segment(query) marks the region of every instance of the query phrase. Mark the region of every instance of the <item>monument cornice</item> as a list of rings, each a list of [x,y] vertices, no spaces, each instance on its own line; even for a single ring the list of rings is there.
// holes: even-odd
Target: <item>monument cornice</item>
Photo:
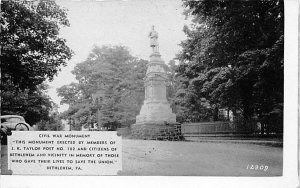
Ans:
[[[165,81],[169,78],[166,78],[162,76],[156,77],[158,76],[154,77],[146,77],[146,80],[145,78],[144,82],[153,81]]]
[[[161,66],[165,68],[168,66],[163,62],[150,62],[147,66],[147,67],[156,66]]]

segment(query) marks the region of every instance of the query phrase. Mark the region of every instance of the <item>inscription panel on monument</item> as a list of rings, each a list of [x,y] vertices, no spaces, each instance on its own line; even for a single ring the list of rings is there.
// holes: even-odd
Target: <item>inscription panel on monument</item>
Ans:
[[[28,131],[24,132],[20,131],[15,133],[8,137],[8,169],[12,170],[12,174],[23,175],[21,174],[32,175],[116,175],[119,170],[122,170],[122,148],[121,137],[116,135],[116,132],[100,131],[87,132],[79,131],[73,131],[69,132],[65,131],[51,131],[47,132],[41,131]]]

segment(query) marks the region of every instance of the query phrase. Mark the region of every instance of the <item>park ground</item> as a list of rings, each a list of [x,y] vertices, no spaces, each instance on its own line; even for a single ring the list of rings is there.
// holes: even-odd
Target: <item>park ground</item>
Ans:
[[[166,176],[187,176],[185,175],[194,176],[282,176],[283,158],[283,148],[250,143],[226,142],[209,142],[167,141],[143,140],[122,139],[122,162],[123,170],[118,173],[118,175],[133,176]],[[5,164],[3,160],[5,157],[6,146],[2,146],[1,160],[2,164],[2,168],[5,168]],[[264,167],[264,170],[260,170],[250,169],[251,165],[259,165],[259,167]]]
[[[123,139],[123,170],[118,175],[174,175],[209,176],[278,176],[282,175],[283,159],[283,151],[282,147],[275,147],[249,143],[228,142],[224,143],[212,142],[183,142],[161,141],[137,140],[129,140]],[[247,169],[247,164],[250,169],[250,165],[268,166],[268,170],[253,170]]]

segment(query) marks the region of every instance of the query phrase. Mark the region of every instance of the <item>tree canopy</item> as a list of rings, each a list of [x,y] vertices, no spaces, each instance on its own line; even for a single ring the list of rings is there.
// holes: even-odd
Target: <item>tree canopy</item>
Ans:
[[[283,59],[284,25],[283,0],[269,1],[228,1],[220,0],[216,1],[204,0],[202,1],[184,1],[185,11],[186,16],[192,18],[193,24],[189,27],[185,25],[184,30],[188,38],[181,43],[182,51],[178,54],[177,58],[180,62],[180,66],[176,69],[177,77],[180,81],[180,86],[177,92],[177,100],[183,100],[187,105],[187,111],[200,113],[205,105],[204,101],[209,101],[209,107],[231,109],[236,116],[239,112],[246,121],[256,117],[264,124],[270,124],[275,118],[278,125],[282,125],[283,101]]]
[[[79,129],[83,126],[87,126],[93,123],[100,122],[100,126],[106,126],[110,127],[115,126],[127,126],[135,122],[135,117],[138,113],[142,102],[144,98],[144,92],[143,79],[145,75],[147,62],[132,56],[127,48],[123,46],[101,46],[103,47],[94,46],[86,60],[80,63],[78,63],[72,72],[75,76],[78,82],[63,86],[57,90],[59,96],[63,97],[61,102],[69,105],[69,109],[65,113],[65,119],[71,119],[75,122],[73,126],[74,129]]]
[[[1,96],[2,114],[14,114],[23,115],[31,125],[47,117],[53,106],[52,102],[45,92],[45,81],[50,80],[57,74],[61,67],[66,65],[66,62],[72,57],[72,52],[66,44],[66,40],[59,36],[59,31],[61,27],[69,26],[66,10],[60,7],[53,0],[44,0],[40,1],[1,1],[1,16],[0,20],[1,28],[0,38],[1,50]]]
[[[4,83],[10,82],[20,89],[33,89],[47,79],[52,80],[54,75],[59,71],[61,65],[66,65],[66,61],[71,58],[72,53],[68,46],[66,46],[66,40],[58,36],[60,27],[65,26],[69,26],[69,24],[65,10],[61,8],[52,0],[44,0],[37,3],[36,5],[34,1],[1,1],[1,8],[2,12],[1,21],[1,30],[0,39],[2,48],[1,57],[1,73],[2,71],[1,82]]]

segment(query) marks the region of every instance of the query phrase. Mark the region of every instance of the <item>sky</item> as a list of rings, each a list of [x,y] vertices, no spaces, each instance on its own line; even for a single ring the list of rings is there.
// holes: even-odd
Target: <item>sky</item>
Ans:
[[[67,110],[68,105],[60,105],[60,98],[57,96],[56,89],[62,86],[77,81],[71,72],[76,64],[85,60],[94,45],[102,46],[103,45],[123,45],[129,47],[131,54],[139,58],[149,60],[149,56],[151,51],[148,35],[153,24],[159,35],[158,39],[160,47],[160,53],[167,64],[180,50],[180,44],[186,37],[183,31],[183,26],[189,22],[182,13],[184,9],[181,0],[113,0],[90,1],[86,0],[76,1],[63,1],[61,0],[56,2],[68,10],[68,18],[70,22],[70,27],[62,28],[59,35],[67,40],[67,45],[74,51],[74,55],[71,60],[67,62],[67,67],[62,67],[62,71],[55,77],[53,81],[49,83],[50,87],[48,93],[52,100],[59,105],[59,112]]]

